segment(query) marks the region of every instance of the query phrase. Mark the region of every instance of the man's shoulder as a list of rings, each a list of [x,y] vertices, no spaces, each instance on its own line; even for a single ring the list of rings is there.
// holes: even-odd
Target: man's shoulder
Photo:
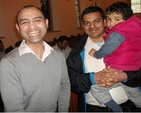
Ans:
[[[73,49],[68,46],[66,48],[66,50],[72,51],[71,50]]]
[[[51,52],[51,56],[53,56],[57,58],[61,58],[64,57],[63,53],[60,51],[54,50]]]
[[[59,49],[57,45],[52,46],[53,49],[58,50]]]
[[[7,54],[2,58],[0,62],[2,63],[0,63],[2,67],[5,66],[10,67],[8,66],[12,66],[9,64],[15,64],[19,59],[20,61],[19,57],[20,57],[17,49],[13,50]]]
[[[6,59],[14,59],[18,57],[19,57],[19,53],[18,48],[16,48],[14,49],[7,54],[2,58]]]

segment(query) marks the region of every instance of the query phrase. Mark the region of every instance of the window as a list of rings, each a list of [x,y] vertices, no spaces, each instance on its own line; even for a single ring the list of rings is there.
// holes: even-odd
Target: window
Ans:
[[[79,28],[81,28],[81,24],[80,11],[79,0],[75,0],[76,10],[76,14],[77,26]]]
[[[133,13],[141,13],[141,0],[130,0],[132,11],[133,9]]]
[[[46,18],[49,20],[48,31],[60,31],[60,24],[59,19],[60,21],[59,17],[58,4],[58,0],[40,0],[40,3],[41,9],[43,12]]]
[[[3,38],[4,38],[4,31],[3,28],[4,30],[3,25],[2,17],[1,6],[1,2],[0,5],[0,39]]]
[[[49,30],[51,30],[51,24],[50,13],[49,0],[40,0],[41,8],[41,9],[45,16],[49,21],[48,31]]]

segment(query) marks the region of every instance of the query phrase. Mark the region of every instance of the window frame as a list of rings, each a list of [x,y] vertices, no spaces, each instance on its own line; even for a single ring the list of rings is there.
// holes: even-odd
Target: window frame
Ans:
[[[131,8],[133,11],[133,13],[141,13],[141,0],[130,0],[129,3],[130,1]],[[135,2],[137,3],[134,3]]]

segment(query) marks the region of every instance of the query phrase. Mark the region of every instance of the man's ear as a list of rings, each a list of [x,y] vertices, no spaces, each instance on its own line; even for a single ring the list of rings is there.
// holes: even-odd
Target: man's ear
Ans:
[[[16,24],[16,28],[19,33],[19,28],[18,24]]]
[[[104,19],[104,24],[106,28],[106,19]]]
[[[46,26],[48,29],[48,22],[49,24],[48,19],[44,20],[46,21]]]

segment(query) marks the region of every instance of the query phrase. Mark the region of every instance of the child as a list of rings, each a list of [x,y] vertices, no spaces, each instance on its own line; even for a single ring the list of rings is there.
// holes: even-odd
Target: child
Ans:
[[[134,15],[132,10],[130,6],[127,4],[123,2],[116,2],[107,8],[106,11],[107,24],[106,35],[104,36],[105,42],[105,44],[98,50],[92,49],[88,54],[98,59],[105,57],[104,58],[104,62],[106,66],[106,67],[110,66],[110,68],[124,71],[135,71],[140,69],[141,65],[141,46],[140,48],[141,42],[141,20]],[[122,110],[115,101],[111,99],[109,92],[108,92],[110,88],[105,88],[105,92],[101,92],[101,88],[96,88],[99,86],[94,85],[93,84],[91,92],[92,94],[96,99],[97,95],[101,95],[101,97],[97,98],[97,99],[100,104],[103,103],[112,110],[121,112]],[[137,107],[141,107],[141,93],[136,89],[138,88],[130,88],[122,84],[118,84],[123,87],[127,94],[129,99],[133,101]]]

